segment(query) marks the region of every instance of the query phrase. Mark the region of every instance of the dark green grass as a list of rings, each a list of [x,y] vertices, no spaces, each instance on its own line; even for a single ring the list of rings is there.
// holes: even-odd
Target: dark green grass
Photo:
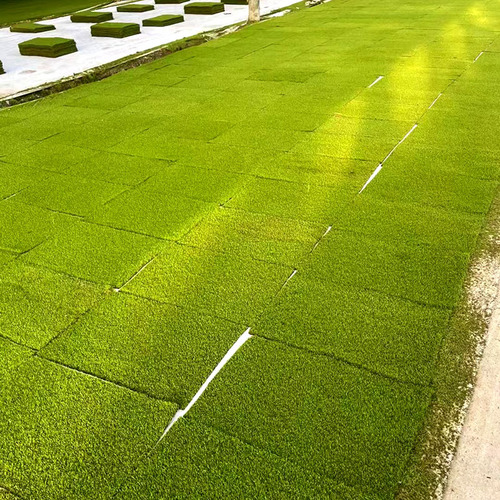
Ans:
[[[180,15],[170,15],[162,15],[147,19],[143,19],[143,26],[148,27],[163,27],[179,23],[184,22],[184,17]]]
[[[116,287],[122,286],[129,278],[155,255],[159,242],[153,238],[97,225],[76,221],[70,221],[58,227],[54,232],[53,237],[23,256],[27,261],[42,265],[79,278]]]
[[[92,7],[101,3],[97,0],[2,0],[0,12],[0,25],[8,25],[15,22],[62,15],[82,9]]]
[[[106,295],[106,287],[98,286],[68,277],[43,268],[30,266],[17,261],[0,269],[0,285],[1,295],[6,298],[0,302],[0,331],[2,335],[9,338],[18,343],[37,349],[41,348],[67,328],[84,313],[98,304]]]
[[[171,403],[161,402],[39,359],[34,358],[3,377],[0,403],[3,410],[3,417],[0,421],[0,449],[10,451],[0,456],[0,483],[25,498],[110,498],[119,482],[123,480],[142,456],[152,448],[176,410],[176,406]]]
[[[15,24],[10,27],[10,32],[32,33],[36,33],[54,30],[56,29],[55,26],[46,24],[38,23],[18,23],[20,24]]]
[[[184,9],[185,14],[206,15],[211,15],[219,13],[224,11],[224,4],[219,2],[192,2],[185,6]]]
[[[222,203],[244,187],[252,178],[247,176],[223,171],[192,167],[175,164],[164,168],[153,175],[145,182],[143,187],[145,191],[160,193],[166,195],[181,196],[198,199],[204,201]]]
[[[391,377],[420,384],[429,384],[433,376],[438,352],[451,312],[447,309],[427,307],[379,293],[355,288],[346,288],[334,278],[330,281],[309,279],[307,273],[300,272],[289,282],[272,305],[266,311],[253,331],[267,338],[276,339],[301,348],[332,355]]]
[[[108,201],[114,198],[126,189],[127,187],[89,179],[76,179],[71,176],[52,173],[48,173],[46,177],[22,191],[15,197],[15,201],[74,215],[88,215]]]
[[[310,275],[325,281],[372,290],[427,304],[445,306],[453,306],[459,298],[470,255],[433,246],[408,244],[384,241],[346,232],[335,232],[329,234],[313,254],[304,271]]]
[[[124,500],[143,499],[145,490],[153,498],[186,498],[190,497],[217,498],[280,498],[284,499],[292,497],[317,498],[348,498],[335,493],[334,484],[326,478],[302,469],[287,460],[247,444],[215,429],[200,425],[190,419],[183,419],[174,426],[160,446],[148,460],[142,463],[138,470],[120,489],[119,497]]]
[[[302,351],[275,343],[253,338],[233,359],[193,408],[188,418],[210,425],[257,447],[273,453],[313,472],[332,478],[339,487],[343,485],[359,490],[357,498],[375,497],[390,499],[403,475],[405,460],[411,453],[413,442],[429,399],[429,390],[392,382],[324,356],[306,354]]]
[[[257,214],[238,210],[219,208],[211,216],[206,218],[194,227],[181,241],[186,244],[195,246],[210,250],[222,251],[232,254],[278,263],[295,266],[305,258],[322,235],[326,229],[323,225],[276,217]]]
[[[261,312],[265,305],[279,290],[283,283],[292,271],[291,267],[276,265],[251,259],[243,259],[232,254],[218,253],[196,248],[174,244],[169,244],[162,253],[133,280],[125,286],[123,290],[169,303],[190,307],[199,311],[247,324]]]
[[[143,158],[120,154],[101,152],[88,158],[72,163],[65,172],[69,176],[85,178],[116,184],[121,184],[129,186],[134,186],[139,184],[165,169],[170,168],[170,163],[166,161]]]
[[[131,3],[133,4],[128,4],[120,6],[117,7],[117,12],[136,12],[140,13],[152,10],[154,10],[154,5],[135,3]]]
[[[135,23],[104,22],[104,23],[95,24],[91,26],[91,32],[92,36],[101,37],[126,38],[126,37],[138,34],[140,33],[140,25]]]
[[[57,37],[47,38],[40,37],[28,41],[22,42],[18,45],[21,55],[49,57],[54,58],[69,54],[77,51],[76,41],[70,39]]]
[[[245,326],[198,314],[192,311],[120,293],[103,302],[102,306],[88,314],[73,328],[65,333],[41,352],[42,357],[47,357],[164,400],[174,401],[181,407],[185,407],[218,363],[245,329]]]
[[[335,221],[346,205],[352,198],[355,193],[356,186],[343,186],[339,183],[336,187],[316,186],[291,182],[287,182],[270,179],[258,178],[243,191],[228,202],[227,206],[252,212],[307,221],[322,223],[328,225]]]
[[[186,2],[188,0],[155,0],[155,3],[158,4],[177,4]]]
[[[215,208],[215,205],[199,200],[183,197],[175,196],[148,191],[141,186],[135,189],[126,192],[115,198],[105,205],[96,209],[90,218],[90,220],[112,227],[127,230],[160,238],[177,239],[182,236],[204,216]]]
[[[9,341],[10,340],[0,337],[0,384],[3,377],[7,376],[11,373],[20,365],[28,360],[33,354],[32,350]],[[0,499],[1,497],[1,485],[0,487]]]
[[[71,22],[86,23],[99,23],[111,20],[113,19],[113,12],[91,11],[85,11],[81,12],[71,15]]]

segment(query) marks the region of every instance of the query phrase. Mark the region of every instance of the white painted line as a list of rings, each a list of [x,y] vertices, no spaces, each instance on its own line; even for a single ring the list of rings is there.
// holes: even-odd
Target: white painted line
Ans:
[[[187,408],[178,410],[164,431],[162,435],[156,444],[158,445],[175,423],[178,420],[188,413],[188,412],[207,388],[211,382],[217,375],[225,365],[251,336],[250,331],[250,326],[237,340],[218,364],[209,376],[186,407]]]
[[[371,88],[377,83],[385,77],[381,75],[382,76],[377,77],[367,88]]]
[[[377,167],[366,182],[358,193],[358,195],[362,193],[369,184],[378,174],[382,168],[382,164],[379,164]]]
[[[481,51],[476,57],[473,62],[475,63],[479,58],[483,55],[484,51]]]
[[[417,128],[418,124],[414,124],[412,128],[410,130],[396,145],[384,159],[381,163],[382,166],[394,152],[409,136],[413,131]]]
[[[294,277],[297,272],[297,269],[294,269],[293,271],[287,279],[284,284],[283,287],[286,286],[289,281]]]
[[[330,224],[323,234],[318,240],[313,247],[311,251],[312,252],[314,251],[323,239],[324,238],[325,238],[327,234],[331,231],[332,227]]]
[[[439,94],[435,99],[429,106],[428,109],[431,109],[442,95],[442,93],[439,93]]]
[[[155,258],[156,257],[153,257],[146,263],[135,273],[121,286],[122,287],[112,289],[116,292],[120,292],[122,288],[126,286],[129,283],[143,271]]]

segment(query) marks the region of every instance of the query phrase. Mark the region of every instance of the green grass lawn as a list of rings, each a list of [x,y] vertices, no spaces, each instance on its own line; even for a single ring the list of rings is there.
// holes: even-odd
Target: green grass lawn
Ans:
[[[458,329],[467,339],[476,326],[464,303],[464,282],[495,199],[500,178],[498,104],[500,8],[494,2],[418,0],[336,0],[313,8],[303,8],[87,85],[0,112],[0,408],[0,498],[68,499],[241,498],[427,499],[435,485],[420,457],[425,449],[431,465],[448,443],[438,439],[448,410],[461,405],[463,393],[442,381],[467,387],[465,363],[453,364],[471,354],[465,342],[452,343]],[[52,2],[3,2],[0,24],[76,10],[99,2]],[[253,335],[225,366],[190,411],[156,444],[176,411],[188,403],[234,342],[249,326]],[[419,127],[388,157],[377,177],[358,195],[366,180],[417,121]]]
[[[15,22],[42,18],[59,16],[105,3],[105,1],[93,0],[1,0],[0,5],[0,26],[5,25],[9,25]]]

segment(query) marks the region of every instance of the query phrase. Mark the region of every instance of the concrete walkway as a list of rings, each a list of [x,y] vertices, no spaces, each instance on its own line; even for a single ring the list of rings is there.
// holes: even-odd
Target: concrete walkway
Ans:
[[[488,335],[487,343],[481,364],[476,387],[460,440],[458,450],[453,463],[445,496],[445,500],[491,500],[500,499],[500,372],[498,368],[500,361],[500,308],[498,301],[492,317]]]

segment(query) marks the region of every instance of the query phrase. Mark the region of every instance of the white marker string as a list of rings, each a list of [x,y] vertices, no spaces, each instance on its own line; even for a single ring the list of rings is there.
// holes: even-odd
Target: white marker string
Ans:
[[[481,51],[476,57],[473,62],[475,63],[479,58],[483,55],[484,51]]]
[[[331,231],[332,227],[330,224],[323,234],[318,240],[313,247],[311,251],[312,252],[314,251],[323,239],[324,238],[325,238],[327,234]]]
[[[435,99],[429,106],[428,109],[431,109],[442,95],[442,93],[439,93],[439,94]]]
[[[381,75],[382,76],[377,77],[367,88],[371,88],[381,80],[385,77]]]
[[[175,423],[178,420],[188,413],[188,412],[207,388],[212,381],[225,365],[248,339],[252,337],[250,333],[250,328],[247,329],[237,340],[225,355],[208,377],[192,399],[186,407],[187,408],[178,410],[164,431],[162,435],[156,444],[158,445]]]
[[[128,284],[144,270],[155,258],[156,257],[153,257],[146,263],[135,273],[120,287],[112,289],[116,292],[120,292],[122,288],[126,286]]]
[[[366,182],[358,193],[359,194],[361,194],[369,184],[378,174],[382,168],[382,164],[379,164],[377,167]]]
[[[414,124],[412,128],[407,133],[396,145],[384,159],[381,163],[382,166],[394,152],[410,135],[413,131],[417,128],[418,124]]]

